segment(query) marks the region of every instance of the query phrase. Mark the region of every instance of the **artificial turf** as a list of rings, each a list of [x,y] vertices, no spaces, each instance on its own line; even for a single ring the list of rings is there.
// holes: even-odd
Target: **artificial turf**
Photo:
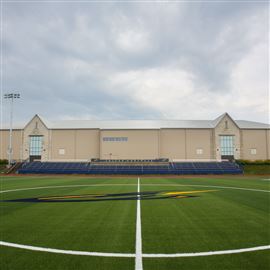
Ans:
[[[137,193],[137,177],[95,178],[75,176],[19,176],[17,177],[1,177],[1,190],[28,189],[13,192],[1,193],[0,224],[1,241],[50,248],[96,252],[135,253],[136,219],[136,200],[133,195],[124,195]],[[268,178],[259,176],[239,177],[222,176],[218,177],[191,177],[181,178],[141,177],[140,192],[153,195],[141,200],[142,253],[179,253],[237,249],[266,245],[270,244],[269,193],[255,190],[270,190]],[[0,246],[0,270],[47,269],[135,269],[134,258],[111,258],[55,254]],[[269,257],[270,253],[268,250],[237,254],[202,257],[178,258],[143,258],[143,270],[168,269],[269,269],[270,265]],[[54,196],[89,195],[106,195],[105,198],[92,201],[68,201],[36,203],[32,202],[8,201],[29,198],[38,198]],[[192,194],[192,197],[167,198],[161,194],[188,191],[207,191],[212,191]],[[30,189],[36,187],[53,187],[41,189]],[[235,187],[251,190],[234,189]]]

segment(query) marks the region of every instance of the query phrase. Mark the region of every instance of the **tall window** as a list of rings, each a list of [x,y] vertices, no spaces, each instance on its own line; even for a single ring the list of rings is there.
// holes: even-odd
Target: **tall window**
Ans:
[[[41,156],[42,148],[42,146],[43,136],[30,136],[30,139],[29,152],[31,156]]]
[[[230,156],[234,155],[234,136],[228,135],[226,136],[220,136],[220,143],[221,155],[226,155]]]

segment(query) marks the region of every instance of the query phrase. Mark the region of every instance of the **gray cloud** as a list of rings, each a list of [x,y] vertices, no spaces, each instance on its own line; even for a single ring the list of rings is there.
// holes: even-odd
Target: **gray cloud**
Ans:
[[[23,98],[16,105],[16,118],[18,122],[27,121],[37,112],[49,119],[58,118],[130,119],[165,118],[213,118],[226,110],[237,119],[241,118],[267,122],[269,117],[268,74],[268,22],[267,3],[136,3],[115,3],[4,3],[3,16],[3,84],[4,92],[19,90]],[[8,106],[4,101],[3,114],[4,123],[8,121]]]

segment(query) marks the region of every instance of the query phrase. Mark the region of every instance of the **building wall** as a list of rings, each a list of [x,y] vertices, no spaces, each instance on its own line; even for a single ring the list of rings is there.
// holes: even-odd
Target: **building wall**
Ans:
[[[211,159],[211,130],[205,129],[189,129],[187,130],[186,131],[186,154],[187,152],[186,158],[189,159]]]
[[[242,159],[254,160],[259,159],[265,159],[269,158],[269,147],[268,143],[269,139],[269,130],[242,130]],[[256,149],[256,154],[251,154],[252,150],[250,149]]]
[[[23,159],[22,158],[22,145],[23,137],[22,139],[23,131],[21,130],[13,130],[12,135],[12,146],[13,152],[12,159],[19,160]],[[0,159],[8,159],[8,155],[9,139],[9,130],[1,130],[0,133],[0,155]]]
[[[75,130],[52,130],[51,139],[52,148],[51,157],[53,160],[58,159],[67,159],[73,160],[71,159],[76,159],[75,150],[75,144],[76,146],[75,139]],[[61,150],[63,150],[63,154],[59,154]]]
[[[99,158],[99,130],[47,130],[46,126],[42,130],[40,126],[38,131],[33,132],[32,125],[30,125],[25,132],[24,141],[24,146],[26,150],[27,157],[30,155],[28,154],[29,148],[29,135],[44,135],[43,144],[42,159],[43,161],[52,160],[87,160],[91,158]]]
[[[76,130],[75,136],[76,138],[76,151],[75,153],[76,159],[84,159],[99,158],[100,153],[99,152],[99,142],[100,144],[99,135],[99,130]]]
[[[270,130],[266,130],[266,134],[267,140],[266,139],[267,145],[267,159],[270,159]]]
[[[153,159],[159,157],[159,130],[102,130],[100,138],[100,149],[101,153],[100,158],[103,159]],[[127,137],[129,141],[121,141],[117,142],[103,141],[103,137]]]
[[[160,157],[164,158],[177,159],[185,159],[186,157],[186,145],[185,141],[186,133],[185,129],[161,129],[160,134]]]
[[[231,118],[226,115],[214,129],[169,129],[147,130],[103,130],[95,129],[49,130],[39,117],[35,116],[26,126],[23,130],[13,130],[13,159],[20,160],[29,158],[29,136],[36,135],[43,136],[42,153],[42,160],[88,160],[92,158],[113,159],[144,159],[167,158],[172,160],[195,159],[220,159],[220,150],[219,139],[220,135],[234,135],[235,158],[255,160],[260,159],[270,159],[270,130],[252,130],[244,129],[240,130]],[[7,151],[8,147],[9,130],[2,130],[0,133],[1,138],[0,159],[8,159]],[[103,137],[127,137],[128,141],[104,141]],[[256,149],[256,154],[251,154],[251,149]]]
[[[185,159],[212,159],[211,152],[211,146],[212,148],[211,141],[212,131],[209,129],[161,129],[160,134],[160,156],[165,158],[169,158],[170,160]]]

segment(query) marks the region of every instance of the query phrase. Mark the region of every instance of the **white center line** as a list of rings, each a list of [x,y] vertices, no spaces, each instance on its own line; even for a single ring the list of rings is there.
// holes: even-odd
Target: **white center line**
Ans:
[[[138,191],[137,200],[137,209],[136,228],[136,246],[135,263],[135,270],[143,270],[142,257],[142,246],[141,227],[141,215],[140,196],[140,178],[138,178],[138,186],[137,193]]]

